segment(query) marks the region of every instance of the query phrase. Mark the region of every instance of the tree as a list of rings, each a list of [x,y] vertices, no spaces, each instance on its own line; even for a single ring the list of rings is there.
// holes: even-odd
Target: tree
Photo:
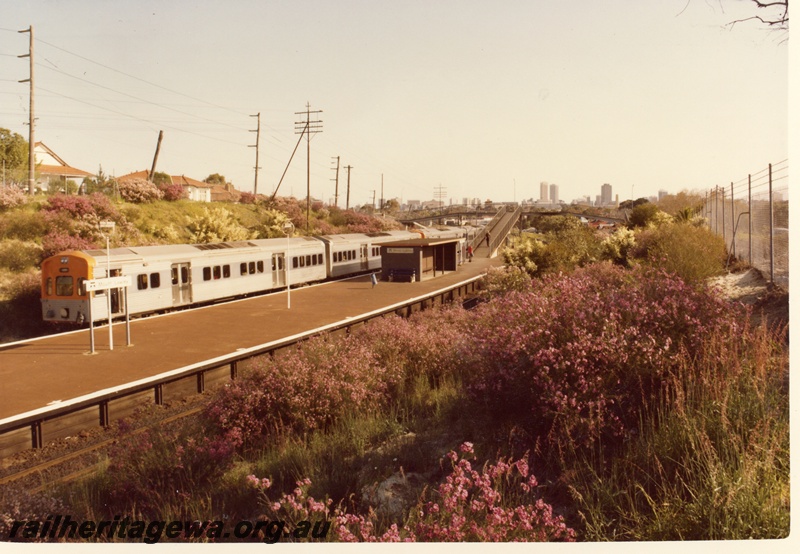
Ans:
[[[737,23],[748,21],[755,20],[767,25],[771,29],[776,30],[789,31],[788,0],[769,1],[751,0],[757,9],[757,15],[746,18],[733,21],[728,25],[732,27]]]
[[[217,173],[215,173],[208,176],[204,181],[205,183],[210,184],[216,184],[223,185],[227,184],[227,180],[224,176]]]
[[[28,142],[20,135],[4,128],[0,128],[0,166],[4,163],[6,176],[15,181],[23,181],[28,168],[28,157],[29,151]]]

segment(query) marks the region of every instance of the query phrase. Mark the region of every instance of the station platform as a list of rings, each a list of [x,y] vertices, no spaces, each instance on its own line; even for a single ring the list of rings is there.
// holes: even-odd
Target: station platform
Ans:
[[[168,371],[315,329],[445,288],[485,272],[489,267],[501,265],[501,259],[489,257],[488,247],[476,250],[473,261],[461,264],[457,270],[436,278],[413,283],[379,282],[374,288],[369,275],[292,289],[290,294],[291,308],[287,308],[287,291],[163,315],[133,319],[130,324],[132,346],[126,346],[125,322],[113,324],[113,350],[109,350],[109,333],[107,325],[95,329],[95,354],[90,354],[90,338],[88,329],[18,342],[0,346],[0,420],[66,400],[164,373]]]

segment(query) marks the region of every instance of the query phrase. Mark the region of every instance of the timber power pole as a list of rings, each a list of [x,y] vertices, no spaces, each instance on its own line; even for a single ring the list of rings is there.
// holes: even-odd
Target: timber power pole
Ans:
[[[256,133],[256,145],[250,145],[248,146],[253,147],[256,149],[255,164],[254,168],[255,172],[254,183],[254,195],[257,194],[258,179],[259,163],[259,154],[260,132],[260,112],[255,115],[250,115],[257,118],[257,130],[249,130]]]
[[[19,33],[29,33],[29,54],[17,56],[21,58],[29,57],[29,79],[21,80],[20,83],[29,82],[29,164],[28,187],[28,194],[33,195],[35,191],[35,136],[34,125],[35,121],[34,110],[34,30],[32,25],[26,30],[19,31]]]
[[[338,192],[339,176],[340,162],[340,158],[338,155],[334,158],[336,163],[335,167],[330,168],[336,171],[334,180],[335,184],[334,204],[338,209]]]
[[[346,204],[346,210],[349,210],[350,194],[350,178],[352,166],[349,165],[344,168],[347,170],[347,183]]]
[[[310,105],[307,101],[306,110],[303,112],[295,112],[295,115],[305,115],[305,121],[295,121],[295,130],[296,134],[306,134],[307,146],[307,215],[306,232],[308,233],[310,229],[310,201],[311,197],[310,192],[310,145],[311,135],[322,132],[322,121],[318,119],[312,121],[311,116],[322,113],[322,110],[310,110]]]
[[[384,204],[384,176],[385,175],[381,174],[381,188],[380,209],[381,213],[383,216]]]
[[[157,141],[157,145],[150,173],[149,174],[148,180],[153,183],[154,176],[156,169],[157,161],[160,151],[161,144],[163,139],[163,130],[159,130],[159,135]]]

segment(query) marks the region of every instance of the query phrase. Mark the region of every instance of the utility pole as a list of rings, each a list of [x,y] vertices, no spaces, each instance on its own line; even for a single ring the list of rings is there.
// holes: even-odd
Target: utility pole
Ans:
[[[322,120],[311,120],[311,115],[322,113],[322,110],[311,111],[308,101],[306,107],[306,112],[295,112],[295,115],[305,115],[305,121],[295,121],[295,130],[296,134],[306,133],[307,147],[307,215],[306,232],[309,233],[310,219],[310,144],[311,135],[322,132]]]
[[[384,177],[382,173],[381,175],[381,195],[380,210],[382,215],[383,215],[384,205]]]
[[[250,117],[257,117],[257,130],[249,130],[256,133],[256,145],[249,145],[249,147],[254,147],[256,150],[255,164],[254,191],[254,195],[257,194],[258,179],[259,163],[259,153],[260,131],[260,112],[255,115],[251,115]]]
[[[434,187],[434,198],[439,201],[441,209],[443,213],[443,200],[446,196],[446,187],[439,185],[438,187]]]
[[[21,58],[29,57],[29,79],[21,80],[20,83],[29,82],[29,165],[28,188],[28,194],[33,195],[35,191],[35,139],[34,124],[35,120],[34,113],[34,30],[32,24],[27,30],[17,31],[20,33],[29,33],[29,54],[17,56]]]
[[[335,170],[336,174],[335,175],[335,179],[333,179],[335,182],[335,187],[334,204],[338,209],[338,185],[339,177],[340,161],[340,157],[336,156],[334,159],[336,160],[336,166],[331,168]]]
[[[148,178],[150,182],[153,182],[154,176],[156,169],[157,160],[159,155],[161,145],[163,138],[163,130],[160,130],[159,133],[156,150],[154,156],[153,162],[150,173]]]
[[[373,189],[373,198],[372,202],[373,212],[375,211],[375,205],[376,191],[377,190]]]
[[[352,168],[353,167],[349,165],[344,168],[347,170],[347,183],[346,204],[346,210],[349,210],[350,192],[350,173]]]

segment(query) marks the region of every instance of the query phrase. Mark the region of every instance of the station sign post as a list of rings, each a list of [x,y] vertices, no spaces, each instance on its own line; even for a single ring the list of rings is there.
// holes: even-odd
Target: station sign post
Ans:
[[[124,299],[126,326],[126,336],[127,346],[131,346],[130,321],[128,303],[128,289],[131,283],[130,276],[125,275],[88,280],[84,282],[84,286],[87,293],[102,290],[106,291],[106,294],[110,299],[111,289],[117,289],[122,288],[124,291]],[[94,316],[92,312],[92,299],[90,295],[88,304],[89,308],[89,312],[88,316],[90,325],[90,353],[95,354],[94,325]],[[109,301],[108,321],[109,331],[109,349],[113,351],[113,340],[112,317]]]

